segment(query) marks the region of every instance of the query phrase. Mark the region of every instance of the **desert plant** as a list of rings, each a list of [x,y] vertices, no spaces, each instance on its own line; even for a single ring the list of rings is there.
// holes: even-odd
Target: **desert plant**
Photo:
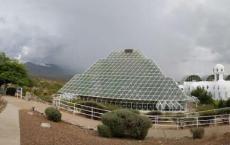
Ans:
[[[112,135],[111,131],[109,127],[105,125],[98,125],[97,129],[100,136],[105,137],[112,137]]]
[[[206,91],[204,88],[198,87],[196,88],[198,89],[196,89],[191,92],[191,96],[194,96],[198,98],[201,104],[214,104],[214,100],[212,98],[212,94],[211,93]]]
[[[227,100],[225,105],[227,106],[225,107],[230,107],[230,99]]]
[[[194,139],[199,139],[203,138],[204,134],[205,133],[204,128],[194,128],[190,129],[190,130],[192,134],[193,138]]]
[[[161,115],[163,114],[159,111],[150,111],[152,112],[148,112],[147,115],[151,115],[156,116],[157,115]]]
[[[62,121],[61,120],[61,116],[62,116],[60,112],[60,111],[55,108],[51,107],[47,107],[49,108],[46,108],[45,113],[49,121],[50,120],[56,122]]]
[[[126,109],[119,109],[121,110],[117,110],[104,114],[102,117],[102,123],[110,128],[112,136],[115,137],[129,137],[137,139],[143,139],[146,137],[148,130],[152,125],[151,121],[149,118],[145,117]]]

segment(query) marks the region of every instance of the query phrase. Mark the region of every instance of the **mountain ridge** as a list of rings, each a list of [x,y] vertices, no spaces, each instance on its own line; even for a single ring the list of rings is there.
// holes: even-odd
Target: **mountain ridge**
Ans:
[[[42,78],[53,80],[62,80],[66,81],[72,77],[75,73],[74,71],[64,68],[54,64],[38,64],[31,62],[27,62],[26,61],[25,66],[28,71],[29,75]]]

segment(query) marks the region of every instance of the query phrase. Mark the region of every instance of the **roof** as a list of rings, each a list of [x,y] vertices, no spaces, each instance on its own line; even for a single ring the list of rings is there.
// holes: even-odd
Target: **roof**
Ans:
[[[107,58],[99,60],[88,69],[85,73],[76,75],[59,90],[59,93],[71,93],[80,96],[96,97],[112,99],[138,100],[151,101],[157,101],[161,100],[170,101],[176,100],[177,101],[181,101],[190,100],[191,98],[183,93],[174,80],[168,77],[164,76],[158,66],[150,59],[145,58],[138,50],[126,51],[122,50],[118,50],[111,53]]]

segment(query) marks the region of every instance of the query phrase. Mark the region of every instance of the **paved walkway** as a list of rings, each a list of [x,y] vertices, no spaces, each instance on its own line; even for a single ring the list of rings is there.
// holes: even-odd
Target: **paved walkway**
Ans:
[[[20,145],[20,136],[19,119],[19,115],[18,108],[11,104],[7,104],[6,108],[5,109],[1,114],[0,112],[0,145]]]
[[[72,114],[68,112],[63,112],[62,110],[62,120],[69,123],[86,128],[92,129],[96,130],[98,124],[100,124],[100,121],[98,121],[90,119],[77,115]],[[44,112],[46,108],[51,106],[51,105],[38,102],[32,101],[27,101],[20,99],[18,99],[14,97],[5,97],[5,98],[9,104],[12,104],[16,106],[21,109],[32,109],[30,108],[35,107],[36,110],[41,113],[45,113]]]
[[[149,131],[148,136],[148,137],[161,138],[176,138],[191,137],[191,134],[189,129],[178,130],[174,129],[165,129],[152,127]],[[68,112],[62,112],[62,120],[66,122],[86,128],[88,128],[96,130],[98,124],[100,124],[100,121],[98,121],[86,118],[79,115],[74,115]],[[12,104],[16,106],[21,109],[30,109],[34,106],[36,109],[38,111],[42,113],[43,113],[46,108],[50,106],[50,105],[32,101],[27,101],[19,99],[12,97],[5,97],[5,98],[8,102],[8,104]],[[208,136],[221,135],[227,132],[230,132],[230,125],[225,125],[227,126],[217,126],[205,128],[205,136]]]

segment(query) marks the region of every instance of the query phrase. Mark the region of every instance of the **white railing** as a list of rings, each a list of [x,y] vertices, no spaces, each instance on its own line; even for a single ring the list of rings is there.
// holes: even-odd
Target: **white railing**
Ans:
[[[161,127],[174,128],[178,129],[181,128],[191,127],[210,126],[214,125],[213,126],[221,124],[226,124],[230,125],[230,114],[226,114],[207,116],[198,116],[200,115],[191,116],[189,117],[186,113],[185,116],[180,117],[176,116],[172,116],[152,115],[145,115],[149,118],[150,118],[155,128]],[[78,114],[86,116],[92,119],[101,119],[101,116],[105,113],[111,111],[107,110],[98,108],[79,104],[63,100],[59,98],[55,98],[53,101],[53,105],[59,109],[65,110],[74,114]],[[198,114],[200,113],[195,113]]]
[[[109,112],[111,111],[107,110],[94,107],[83,105],[76,103],[74,103],[67,101],[59,99],[54,99],[53,101],[53,105],[59,109],[65,110],[69,112],[72,112],[74,114],[79,114],[84,115],[91,118],[92,119],[101,119],[101,117],[104,113]]]
[[[160,116],[155,116],[147,115],[151,120],[155,127],[155,128],[160,127],[165,127],[178,128],[176,129],[190,127],[209,126],[222,124],[226,124],[230,125],[230,114],[222,114],[220,115],[205,116],[187,117],[178,117]]]

